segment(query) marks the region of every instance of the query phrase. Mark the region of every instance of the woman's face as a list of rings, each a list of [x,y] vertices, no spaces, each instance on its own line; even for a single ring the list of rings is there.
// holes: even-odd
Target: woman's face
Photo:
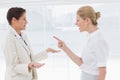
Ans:
[[[13,21],[13,25],[19,30],[25,30],[27,22],[26,17],[26,13],[23,13],[22,15],[18,20],[14,18]]]
[[[87,27],[87,25],[86,20],[83,20],[78,14],[76,17],[76,24],[78,27],[80,31],[81,32],[86,31]]]

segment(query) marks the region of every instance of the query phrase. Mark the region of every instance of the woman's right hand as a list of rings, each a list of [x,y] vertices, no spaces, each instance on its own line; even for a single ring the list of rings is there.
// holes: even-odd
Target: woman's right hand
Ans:
[[[33,68],[39,68],[43,66],[44,65],[46,64],[42,63],[40,63],[32,62],[28,64],[28,66],[30,69]]]
[[[64,41],[61,40],[55,36],[52,37],[55,38],[58,42],[58,47],[64,50],[67,46],[66,45],[64,42]]]

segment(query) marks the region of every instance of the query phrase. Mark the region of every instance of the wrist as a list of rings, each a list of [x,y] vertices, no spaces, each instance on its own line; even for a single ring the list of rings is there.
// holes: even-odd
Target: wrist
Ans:
[[[28,69],[30,72],[31,68],[31,63],[29,63],[28,65]]]
[[[65,46],[61,49],[65,51],[69,49],[67,46]]]
[[[48,53],[50,52],[49,49],[44,50]]]

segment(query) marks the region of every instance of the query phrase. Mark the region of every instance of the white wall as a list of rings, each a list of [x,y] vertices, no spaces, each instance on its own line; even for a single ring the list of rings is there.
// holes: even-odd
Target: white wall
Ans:
[[[101,17],[99,20],[99,26],[103,32],[105,37],[108,42],[110,46],[110,53],[111,51],[110,57],[111,55],[109,62],[107,78],[106,80],[116,80],[120,79],[118,74],[120,73],[118,70],[120,66],[119,64],[120,52],[120,42],[119,44],[120,39],[119,34],[120,36],[120,5],[120,1],[118,0],[101,1],[97,0],[89,1],[91,0],[83,0],[85,1],[79,0],[19,0],[21,1],[12,0],[2,1],[4,0],[0,1],[0,45],[2,45],[6,34],[9,28],[6,18],[6,16],[7,10],[11,7],[16,6],[25,8],[27,11],[27,17],[28,23],[26,33],[27,33],[34,51],[35,53],[40,51],[48,47],[50,47],[58,49],[57,47],[57,43],[52,37],[54,34],[64,40],[77,55],[80,55],[80,51],[81,52],[86,39],[87,39],[87,34],[85,33],[79,33],[79,32],[74,23],[76,19],[75,18],[76,10],[81,6],[86,5],[90,5],[94,7],[96,11],[100,11],[101,13]],[[63,51],[58,54],[53,55],[49,53],[49,58],[43,62],[47,63],[46,64],[43,68],[38,70],[39,75],[39,79],[44,80],[48,79],[55,80],[59,78],[61,80],[80,80],[80,71],[78,67],[65,55]],[[0,50],[0,68],[2,72],[0,75],[0,80],[3,80],[4,78],[5,66],[4,59],[1,47]],[[116,58],[115,54],[116,55],[118,56]],[[53,77],[56,76],[58,77]]]

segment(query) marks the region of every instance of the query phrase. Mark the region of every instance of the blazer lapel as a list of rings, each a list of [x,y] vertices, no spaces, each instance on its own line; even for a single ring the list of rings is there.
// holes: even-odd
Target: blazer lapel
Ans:
[[[32,52],[31,49],[31,47],[28,40],[27,41],[27,37],[24,35],[22,36],[24,40],[26,45],[27,45],[27,49],[31,52]]]
[[[20,35],[18,38],[18,34],[11,28],[10,30],[10,34],[15,36],[16,40],[17,39],[21,46],[23,46],[26,51],[27,51],[28,55],[30,55],[30,51],[28,46],[26,46],[26,45],[22,39],[21,37],[20,39]],[[24,36],[23,34],[23,39],[25,39]]]
[[[29,49],[29,53],[31,60],[33,60],[32,55],[33,51],[32,53],[32,49],[26,36],[24,35],[23,34],[23,38],[27,46],[28,51]]]
[[[20,42],[20,43],[25,49],[28,53],[30,56],[30,51],[28,47],[25,43],[23,43],[25,42],[20,39],[17,40]]]

